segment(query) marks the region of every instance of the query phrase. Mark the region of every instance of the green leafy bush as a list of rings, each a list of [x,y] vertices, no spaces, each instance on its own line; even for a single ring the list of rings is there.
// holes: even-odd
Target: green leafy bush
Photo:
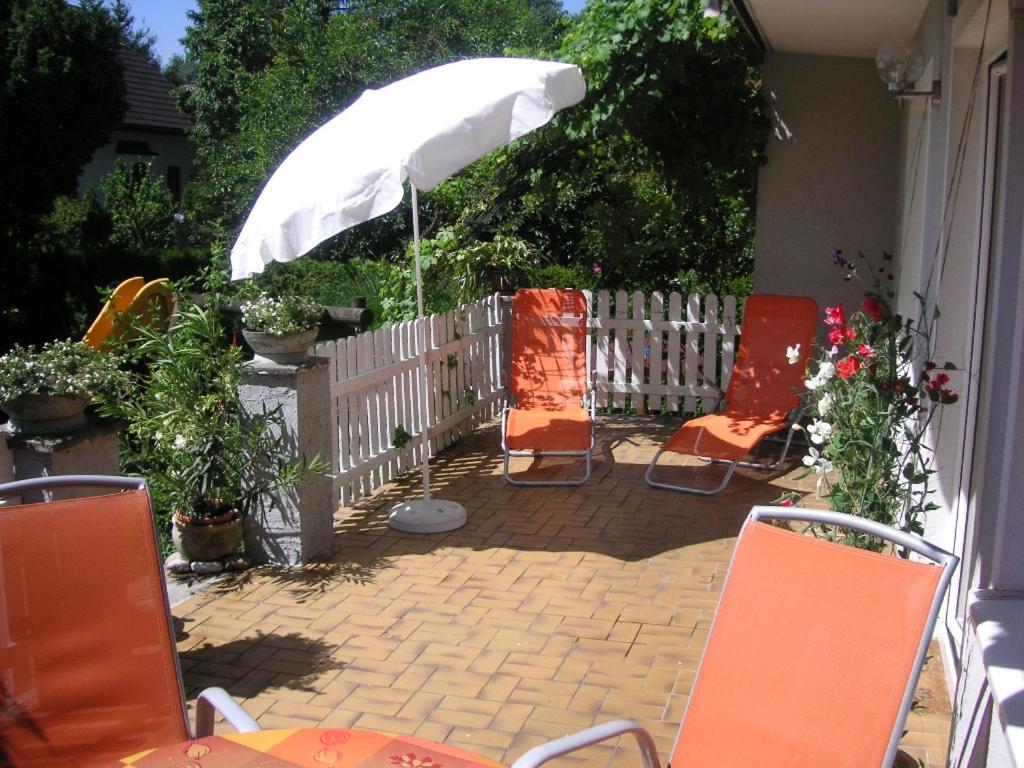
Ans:
[[[165,182],[151,173],[148,166],[138,163],[130,167],[118,160],[113,171],[100,182],[104,197],[104,207],[111,220],[111,242],[116,245],[139,250],[168,247],[173,243],[173,228],[174,202]]]
[[[192,519],[215,516],[227,502],[246,515],[261,496],[291,489],[308,471],[323,471],[326,467],[320,459],[292,461],[285,447],[281,416],[277,410],[252,415],[243,409],[237,393],[245,362],[241,348],[227,344],[218,298],[212,294],[206,306],[200,306],[186,300],[176,316],[172,329],[165,334],[138,327],[126,350],[135,363],[132,388],[127,396],[104,403],[103,412],[126,422],[121,435],[122,463],[126,471],[149,478],[165,546],[173,512]]]

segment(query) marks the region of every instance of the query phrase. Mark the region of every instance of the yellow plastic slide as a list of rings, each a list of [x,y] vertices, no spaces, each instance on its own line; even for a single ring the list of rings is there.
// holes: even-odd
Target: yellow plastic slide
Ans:
[[[166,330],[173,307],[173,297],[167,277],[145,283],[144,277],[133,277],[124,281],[114,289],[113,293],[82,339],[95,349],[101,349],[103,345],[117,340],[123,333],[127,325],[121,316],[125,314],[138,315],[143,322],[151,327]]]

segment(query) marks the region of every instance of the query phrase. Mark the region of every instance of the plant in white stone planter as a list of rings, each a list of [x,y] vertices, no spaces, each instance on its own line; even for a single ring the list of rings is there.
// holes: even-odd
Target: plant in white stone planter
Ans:
[[[291,362],[305,356],[316,338],[323,307],[309,298],[298,296],[272,297],[264,293],[257,299],[246,302],[241,307],[244,338],[259,358],[280,363]]]
[[[117,397],[124,392],[128,377],[119,367],[120,357],[95,350],[86,343],[69,340],[59,340],[44,344],[42,348],[15,346],[6,354],[0,357],[0,406],[11,418],[11,426],[16,432],[50,434],[76,429],[85,423],[84,410],[94,400]]]

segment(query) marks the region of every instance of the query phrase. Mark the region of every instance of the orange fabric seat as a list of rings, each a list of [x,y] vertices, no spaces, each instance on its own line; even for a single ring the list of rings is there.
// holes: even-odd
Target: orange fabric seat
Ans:
[[[590,476],[593,439],[593,399],[588,409],[581,406],[588,393],[589,364],[588,299],[582,291],[571,289],[527,289],[516,292],[512,304],[510,381],[508,386],[516,404],[503,412],[502,441],[505,456],[504,475],[507,482],[523,485],[579,485]],[[557,481],[539,481],[513,478],[509,472],[509,459],[512,454],[582,456],[587,463],[583,480]]]
[[[806,363],[816,330],[818,311],[816,301],[806,297],[754,294],[745,303],[739,349],[720,411],[687,421],[669,439],[652,460],[645,475],[647,482],[654,487],[708,495],[720,492],[728,483],[736,466],[764,437],[788,428],[799,405],[799,392],[803,387]],[[654,472],[660,457],[665,451],[703,457],[731,464],[721,484],[711,490],[676,485],[654,480]],[[796,362],[789,363],[787,349],[798,346]],[[783,460],[789,444],[788,438],[781,458],[773,464],[756,468],[770,469]]]
[[[579,406],[560,410],[525,409],[513,408],[509,410],[505,433],[506,446],[511,450],[572,451],[585,451],[590,447],[592,428],[589,412]]]

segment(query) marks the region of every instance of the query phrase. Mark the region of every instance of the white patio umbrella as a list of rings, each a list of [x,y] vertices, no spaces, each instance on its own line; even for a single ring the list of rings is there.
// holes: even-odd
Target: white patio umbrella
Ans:
[[[581,101],[586,90],[579,68],[565,63],[509,58],[469,59],[426,70],[379,89],[365,91],[352,105],[319,128],[286,157],[262,190],[231,252],[232,279],[245,278],[262,271],[270,261],[291,262],[335,234],[394,209],[403,200],[405,180],[409,178],[412,196],[421,378],[427,382],[423,297],[420,258],[417,189],[428,191],[459,170],[498,147],[548,122],[557,111]],[[430,498],[428,422],[422,428],[423,498],[395,505],[388,520],[397,530],[428,533],[452,530],[465,524],[466,512],[458,503]],[[423,417],[428,420],[425,386],[420,388]]]

